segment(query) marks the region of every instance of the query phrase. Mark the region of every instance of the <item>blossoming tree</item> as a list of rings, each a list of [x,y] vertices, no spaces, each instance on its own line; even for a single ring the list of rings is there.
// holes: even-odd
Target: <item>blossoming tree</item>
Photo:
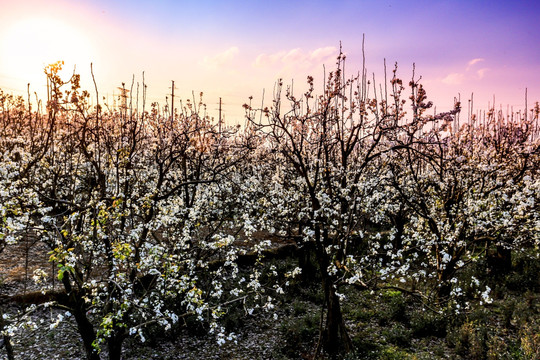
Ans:
[[[259,119],[255,110],[246,104],[247,115],[251,122],[266,139],[269,148],[281,157],[285,163],[273,181],[279,183],[284,208],[279,209],[288,222],[298,224],[298,242],[300,246],[311,244],[316,256],[324,296],[325,320],[319,344],[324,344],[328,352],[334,353],[341,349],[349,351],[353,348],[342,316],[340,287],[347,283],[367,287],[363,280],[361,260],[362,224],[366,217],[364,196],[370,193],[372,183],[366,180],[376,178],[380,170],[378,166],[382,158],[392,150],[411,147],[416,143],[423,124],[434,119],[423,117],[420,110],[431,106],[416,97],[421,86],[412,81],[414,115],[407,117],[404,107],[406,100],[402,99],[403,86],[395,71],[390,83],[390,90],[377,96],[377,92],[372,89],[364,68],[361,75],[348,79],[344,73],[345,55],[339,54],[336,70],[330,73],[322,95],[315,97],[313,77],[308,77],[308,90],[298,99],[290,88],[285,89],[284,99],[288,102],[282,103],[283,87],[281,80],[277,85],[272,108],[261,109],[264,120]]]

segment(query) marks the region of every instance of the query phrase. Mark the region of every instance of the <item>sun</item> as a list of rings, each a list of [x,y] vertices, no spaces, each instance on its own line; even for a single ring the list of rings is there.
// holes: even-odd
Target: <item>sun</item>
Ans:
[[[62,20],[51,18],[34,17],[18,20],[0,34],[0,69],[4,76],[20,83],[16,88],[25,87],[26,83],[30,83],[33,89],[41,89],[47,81],[43,71],[45,66],[63,59],[67,68],[76,66],[88,66],[95,56],[94,46],[88,37],[82,31]]]

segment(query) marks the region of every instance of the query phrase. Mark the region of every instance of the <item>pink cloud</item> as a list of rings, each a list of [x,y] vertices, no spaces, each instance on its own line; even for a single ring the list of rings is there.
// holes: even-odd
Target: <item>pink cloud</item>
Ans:
[[[468,65],[471,66],[477,63],[485,61],[485,59],[483,58],[476,58],[469,61]]]
[[[466,69],[467,71],[473,66],[478,63],[483,62],[486,60],[483,58],[476,58],[471,60],[470,60]]]
[[[206,56],[203,61],[203,63],[212,68],[217,68],[223,65],[231,62],[236,56],[239,52],[239,47],[233,46],[226,50],[213,56]]]
[[[331,57],[335,57],[337,54],[337,48],[336,48],[332,46],[328,46],[328,47],[319,48],[315,50],[310,53],[310,58],[316,61],[326,60],[326,58]]]
[[[255,61],[254,65],[257,67],[264,67],[271,66],[280,61],[283,57],[287,55],[287,52],[283,51],[280,52],[272,54],[269,55],[265,53],[258,55]]]
[[[298,64],[298,65],[311,66],[318,65],[332,57],[337,56],[337,48],[328,46],[330,47],[323,47],[310,51],[305,51],[299,48],[292,49],[287,51],[280,51],[269,55],[265,53],[258,55],[253,65],[256,67],[266,67],[273,66],[277,64],[293,65]]]
[[[285,63],[292,63],[301,61],[305,60],[305,54],[303,54],[302,50],[298,48],[289,51],[286,55],[281,58],[281,61]]]
[[[442,81],[444,83],[450,85],[456,85],[461,84],[464,78],[464,74],[460,73],[452,73],[443,78]]]
[[[491,69],[485,68],[484,68],[477,70],[477,74],[479,79],[480,79],[484,78],[485,74]]]

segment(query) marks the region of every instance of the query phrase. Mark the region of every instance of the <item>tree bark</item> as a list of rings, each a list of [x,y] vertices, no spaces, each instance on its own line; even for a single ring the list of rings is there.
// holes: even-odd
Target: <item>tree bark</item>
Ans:
[[[298,249],[298,256],[299,266],[302,270],[301,277],[303,283],[308,284],[314,281],[316,274],[317,270],[312,260],[312,255],[314,251],[314,247],[311,243],[307,242],[301,245]]]
[[[5,346],[8,360],[14,360],[14,355],[12,346],[11,342],[11,338],[8,334],[4,334],[6,335],[3,335],[3,343],[0,345],[0,349]],[[0,311],[0,330],[4,330],[4,328],[6,325],[6,323],[3,317],[3,311]]]
[[[96,339],[96,334],[92,324],[86,315],[86,305],[82,295],[77,293],[77,291],[73,289],[67,273],[61,280],[68,296],[66,305],[68,306],[73,310],[73,314],[75,318],[79,332],[83,341],[87,360],[101,360],[97,351],[93,346],[93,343]]]
[[[108,340],[108,342],[109,360],[120,360],[121,358],[122,350],[122,346],[124,338],[125,338],[123,329],[115,329],[117,330],[113,330],[113,334],[111,336]]]
[[[91,345],[96,339],[96,333],[94,332],[94,328],[92,324],[88,319],[84,313],[80,311],[82,309],[77,309],[77,311],[74,311],[75,320],[77,323],[77,327],[83,341],[84,346],[84,350],[86,354],[86,358],[89,360],[100,360],[99,355],[96,349]]]
[[[324,347],[330,356],[333,357],[342,352],[347,353],[353,350],[352,342],[347,331],[342,314],[339,297],[337,295],[330,277],[327,277],[323,282],[325,294],[325,300],[327,311],[325,327],[323,334]]]
[[[495,276],[501,276],[507,274],[511,270],[512,266],[512,249],[501,246],[497,246],[496,251],[494,254],[487,253],[487,261],[489,273]]]
[[[82,309],[78,307],[74,312],[74,316],[76,320],[79,332],[83,341],[84,346],[87,360],[101,360],[97,351],[92,345],[96,338],[93,326],[86,316],[84,312],[84,308]]]
[[[8,335],[4,335],[3,338],[4,342],[3,345],[5,346],[8,360],[13,360],[15,359],[13,349],[11,342],[10,336]]]

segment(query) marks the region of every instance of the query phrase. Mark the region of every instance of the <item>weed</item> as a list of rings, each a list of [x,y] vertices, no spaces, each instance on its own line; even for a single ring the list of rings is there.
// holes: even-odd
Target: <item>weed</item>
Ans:
[[[414,336],[419,337],[426,337],[431,336],[442,337],[446,336],[447,332],[447,325],[448,319],[443,315],[437,314],[430,312],[421,312],[417,311],[411,316],[410,323]]]
[[[306,314],[307,310],[307,306],[305,302],[299,301],[294,301],[292,305],[293,315],[296,316],[302,315]]]
[[[283,354],[290,356],[298,356],[299,345],[306,343],[310,345],[314,343],[318,336],[319,330],[319,315],[316,311],[311,313],[306,313],[302,316],[297,318],[287,319],[281,324],[281,332],[286,340],[286,344],[283,349]]]
[[[384,360],[399,360],[408,359],[412,358],[408,353],[397,348],[395,347],[391,346],[389,347],[385,347],[379,354],[379,359]]]
[[[521,348],[526,359],[540,359],[540,329],[537,324],[529,324],[524,327],[520,333]]]
[[[391,320],[399,321],[405,323],[408,321],[406,311],[406,300],[401,291],[388,290],[383,293],[382,297],[388,308],[388,312],[387,313]]]
[[[383,330],[383,335],[388,342],[397,346],[402,347],[408,347],[411,345],[412,331],[401,324],[395,324],[389,329]]]

